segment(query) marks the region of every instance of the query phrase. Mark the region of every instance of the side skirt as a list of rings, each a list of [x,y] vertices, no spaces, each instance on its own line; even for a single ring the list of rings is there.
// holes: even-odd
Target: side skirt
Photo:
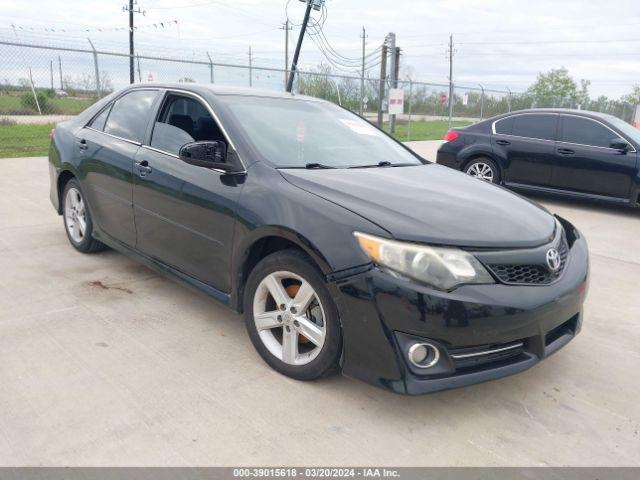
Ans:
[[[542,193],[579,199],[585,199],[602,202],[615,203],[623,205],[629,205],[632,203],[630,199],[592,194],[569,191],[546,187],[534,186],[510,182],[503,182],[504,186],[517,190]]]
[[[102,232],[94,231],[93,237],[113,249],[148,267],[155,271],[179,282],[198,291],[202,292],[220,302],[231,309],[235,312],[236,310],[232,308],[231,295],[221,291],[163,263],[155,260],[128,246],[123,244],[107,235]]]

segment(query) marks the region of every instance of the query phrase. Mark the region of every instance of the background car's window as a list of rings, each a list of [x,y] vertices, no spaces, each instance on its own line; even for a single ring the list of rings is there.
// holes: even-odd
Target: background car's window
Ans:
[[[503,119],[499,120],[495,123],[495,132],[498,134],[502,134],[511,135],[513,130],[514,117],[508,117]]]
[[[142,142],[146,128],[148,120],[151,114],[151,108],[157,92],[156,90],[142,90],[130,92],[126,94],[115,102],[108,117],[104,131],[110,134],[137,142]]]
[[[619,137],[616,133],[596,122],[585,118],[574,116],[563,116],[563,124],[561,137],[561,141],[571,143],[593,146],[610,148],[610,141]]]
[[[95,117],[89,126],[95,130],[104,131],[105,123],[110,112],[111,106],[109,106],[102,111],[99,115]]]
[[[221,130],[206,108],[198,101],[192,98],[175,95],[170,95],[165,102],[155,123],[151,141],[151,146],[160,150],[177,155],[181,147],[188,143],[196,141],[209,141],[224,140],[224,136]]]
[[[517,136],[535,139],[551,140],[555,140],[556,135],[557,115],[543,115],[528,114],[524,115],[517,115],[513,117],[514,119],[512,135]]]
[[[279,98],[226,95],[224,99],[230,119],[243,134],[244,139],[251,144],[255,153],[276,167],[287,168],[304,168],[308,164],[320,164],[331,167],[340,168],[363,166],[376,166],[381,162],[389,162],[393,165],[423,165],[414,155],[365,120],[337,106],[326,102]]]
[[[634,127],[630,124],[616,117],[610,116],[612,115],[607,115],[606,117],[609,123],[613,125],[617,129],[623,133],[625,139],[634,141],[636,144],[640,144],[640,130]]]

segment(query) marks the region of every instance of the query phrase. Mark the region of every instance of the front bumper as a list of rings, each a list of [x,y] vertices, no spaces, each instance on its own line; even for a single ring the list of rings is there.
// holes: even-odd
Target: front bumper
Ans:
[[[580,330],[582,322],[582,307],[588,288],[588,251],[585,239],[578,235],[571,247],[566,267],[560,280],[550,285],[519,286],[498,284],[462,286],[451,292],[441,292],[411,281],[398,278],[376,268],[334,283],[332,287],[342,321],[344,345],[342,365],[344,374],[399,393],[419,394],[459,387],[502,377],[526,370],[567,344]],[[419,369],[407,361],[407,342],[412,339],[427,341],[439,347],[441,359],[436,368]],[[485,351],[491,352],[518,344],[522,346],[484,355]]]

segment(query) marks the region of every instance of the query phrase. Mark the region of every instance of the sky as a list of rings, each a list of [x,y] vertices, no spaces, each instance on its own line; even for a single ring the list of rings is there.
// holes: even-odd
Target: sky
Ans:
[[[394,32],[402,49],[401,78],[446,84],[449,72],[447,44],[452,33],[454,45],[453,76],[457,85],[524,91],[535,80],[538,73],[565,66],[576,81],[583,78],[591,81],[590,96],[605,95],[616,98],[631,91],[632,86],[640,83],[640,2],[636,0],[462,0],[328,0],[322,30],[328,42],[340,57],[340,64],[333,69],[342,74],[356,74],[362,47],[362,28],[366,27],[366,52],[370,78],[379,76],[376,51],[389,32]],[[288,16],[293,24],[300,24],[305,5],[296,0],[139,0],[135,6],[145,13],[135,14],[137,51],[145,55],[166,55],[202,59],[209,53],[216,62],[247,64],[251,47],[254,66],[283,67],[284,61],[285,32],[281,28]],[[127,27],[128,17],[123,10],[124,0],[32,0],[19,2],[0,0],[0,39],[87,48],[89,36],[98,50],[127,51],[128,31],[113,29]],[[321,40],[316,34],[315,39],[305,38],[300,62],[301,68],[310,68],[327,61],[317,45]],[[290,51],[294,50],[299,28],[294,26],[290,38]]]

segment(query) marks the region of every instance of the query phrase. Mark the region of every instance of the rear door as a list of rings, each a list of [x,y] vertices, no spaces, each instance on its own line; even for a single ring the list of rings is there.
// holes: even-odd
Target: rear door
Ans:
[[[504,169],[504,182],[546,187],[550,185],[553,164],[555,160],[555,145],[557,130],[558,115],[550,113],[533,113],[529,114],[518,114],[507,117],[494,122],[491,143],[494,152],[503,159]]]
[[[79,171],[83,187],[89,200],[92,216],[99,229],[113,238],[129,246],[135,246],[136,236],[132,204],[132,181],[133,161],[144,135],[145,130],[150,119],[152,106],[158,94],[158,89],[131,90],[102,111],[77,135],[76,146],[80,160]]]
[[[561,119],[559,141],[557,145],[557,159],[552,178],[552,186],[559,189],[582,193],[628,199],[631,194],[632,183],[636,173],[636,152],[623,153],[610,147],[611,140],[622,136],[603,123],[593,119],[576,115],[562,114]]]

